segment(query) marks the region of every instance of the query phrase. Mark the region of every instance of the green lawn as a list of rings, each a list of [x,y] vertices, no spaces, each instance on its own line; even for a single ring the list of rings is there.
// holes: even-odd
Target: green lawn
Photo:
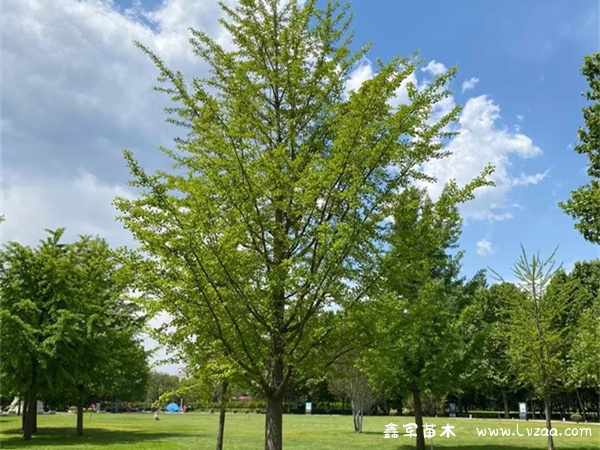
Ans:
[[[61,448],[84,449],[100,449],[108,446],[112,449],[214,449],[218,418],[217,414],[197,413],[182,415],[161,415],[160,422],[152,421],[152,414],[85,414],[85,437],[75,437],[75,416],[66,414],[39,416],[38,423],[39,433],[28,443],[23,442],[19,432],[20,416],[0,416],[0,448],[31,448],[53,450]],[[352,430],[352,418],[348,416],[312,416],[284,415],[284,449],[348,450],[353,449],[409,449],[414,447],[414,438],[403,437],[404,430],[401,425],[411,421],[406,417],[364,417],[364,434],[357,435]],[[545,449],[546,437],[528,437],[525,427],[542,427],[542,422],[455,419],[439,418],[424,421],[436,424],[436,435],[433,448],[450,449],[489,449],[496,450]],[[250,414],[227,414],[224,449],[260,449],[263,445],[264,415]],[[575,424],[556,422],[558,433],[564,433],[567,427],[591,430],[592,436],[584,437],[571,437],[561,436],[554,438],[558,449],[600,450],[600,427],[596,424]],[[505,428],[514,432],[516,424],[525,436],[493,437],[478,437],[476,428]],[[400,436],[396,439],[383,437],[385,425],[391,422],[399,425]],[[455,426],[453,431],[456,435],[449,438],[439,437],[443,426],[448,423]]]

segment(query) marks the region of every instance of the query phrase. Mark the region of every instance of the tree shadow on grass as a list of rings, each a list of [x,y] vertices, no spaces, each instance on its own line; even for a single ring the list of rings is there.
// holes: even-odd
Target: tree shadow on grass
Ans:
[[[0,447],[5,448],[31,448],[39,446],[49,446],[68,447],[72,445],[92,444],[95,445],[105,445],[131,443],[140,443],[146,441],[151,441],[161,439],[178,437],[181,434],[164,432],[148,432],[141,430],[132,430],[120,431],[98,428],[84,428],[84,436],[76,436],[74,427],[55,427],[51,428],[38,428],[38,431],[30,441],[23,441],[21,429],[15,428],[8,430],[3,430],[3,435],[0,443]],[[199,436],[199,433],[186,433],[186,437],[193,436]]]

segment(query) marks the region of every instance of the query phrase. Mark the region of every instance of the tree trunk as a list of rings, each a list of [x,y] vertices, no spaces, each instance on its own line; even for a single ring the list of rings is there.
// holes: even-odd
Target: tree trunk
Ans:
[[[26,393],[25,395],[19,398],[19,408],[21,412],[22,424],[22,430],[24,433],[27,414],[26,412],[27,410],[28,395]]]
[[[283,396],[275,396],[271,395],[267,397],[266,412],[265,441],[265,450],[282,450],[282,426],[283,404]]]
[[[363,420],[364,416],[364,412],[362,408],[360,409],[359,422],[359,433],[362,433]]]
[[[77,403],[77,419],[76,432],[77,436],[82,436],[83,434],[83,400],[81,396],[80,397]]]
[[[220,409],[219,424],[217,440],[216,450],[222,450],[223,446],[224,434],[225,421],[226,413],[225,409],[226,403],[227,391],[228,385],[227,381],[222,382],[221,400]]]
[[[551,434],[551,404],[549,394],[544,394],[545,417],[546,427],[548,431],[548,450],[554,450],[553,436]]]
[[[32,414],[32,432],[33,434],[37,434],[38,431],[37,426],[37,398],[34,403],[34,411]]]
[[[354,430],[357,434],[362,432],[362,412],[359,406],[353,401],[351,401],[352,405],[352,413],[354,426]]]
[[[586,417],[586,411],[585,404],[582,402],[579,391],[580,390],[576,389],[577,399],[578,399],[580,411],[582,415],[582,418],[584,422],[587,420]]]
[[[36,395],[30,392],[26,397],[27,399],[27,405],[25,409],[25,422],[24,426],[23,435],[24,440],[31,440],[34,428],[34,423],[35,415],[37,414],[36,407],[37,400]]]
[[[503,390],[502,389],[502,393],[504,408],[504,417],[508,419],[510,416],[508,401],[507,391]]]
[[[421,400],[420,393],[419,389],[414,389],[413,392],[414,409],[415,419],[415,423],[417,426],[416,435],[416,450],[425,450],[425,443],[423,425],[423,416]]]

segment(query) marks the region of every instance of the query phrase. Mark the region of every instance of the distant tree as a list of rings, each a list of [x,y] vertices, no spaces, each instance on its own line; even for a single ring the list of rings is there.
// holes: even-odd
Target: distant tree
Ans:
[[[220,22],[233,37],[235,49],[226,49],[202,31],[192,30],[193,52],[210,66],[210,78],[193,80],[189,88],[181,73],[168,69],[158,56],[139,44],[160,70],[159,81],[168,83],[158,88],[176,102],[169,120],[184,127],[188,133],[176,141],[177,151],[162,149],[174,162],[174,171],[147,174],[128,151],[125,156],[140,196],[116,201],[124,222],[141,245],[140,250],[151,256],[140,268],[140,288],[151,292],[165,312],[197,308],[195,316],[219,340],[238,369],[266,398],[265,449],[281,450],[283,397],[294,373],[323,373],[323,349],[330,348],[329,337],[343,316],[322,314],[333,302],[346,307],[361,298],[364,292],[350,288],[345,280],[356,280],[358,272],[368,272],[378,225],[388,214],[387,209],[395,191],[418,179],[431,179],[418,170],[425,161],[443,157],[447,125],[458,116],[458,107],[435,124],[431,122],[434,106],[450,94],[445,88],[455,69],[440,75],[422,90],[408,83],[408,103],[399,105],[395,95],[418,68],[415,60],[396,58],[380,65],[376,74],[347,96],[347,82],[355,65],[366,54],[367,48],[351,53],[348,11],[334,2],[317,9],[317,1],[243,0],[237,8],[222,6],[229,17]],[[194,297],[186,296],[172,305],[162,294],[169,284],[186,285]],[[148,284],[146,275],[158,273],[162,279]]]
[[[583,94],[592,104],[583,108],[583,115],[587,129],[581,128],[578,133],[580,143],[575,146],[575,151],[588,156],[589,164],[587,169],[588,175],[592,178],[589,184],[582,186],[571,193],[571,198],[565,203],[559,203],[560,207],[569,215],[577,220],[575,227],[583,236],[586,240],[600,245],[600,51],[584,57],[584,64],[581,70],[589,85],[589,90]]]
[[[362,433],[363,418],[366,411],[368,414],[376,398],[374,391],[370,385],[367,377],[356,365],[355,357],[351,354],[347,354],[335,362],[329,370],[329,374],[327,378],[329,387],[334,394],[338,396],[347,398],[351,403],[354,427],[354,431],[358,433]]]
[[[571,290],[571,302],[567,316],[573,328],[571,343],[569,350],[569,377],[567,386],[575,389],[580,407],[584,420],[586,419],[585,405],[580,396],[580,388],[588,386],[592,388],[600,395],[600,260],[576,262],[573,269],[568,275],[569,285],[573,286]],[[600,418],[600,396],[598,400],[598,413]]]
[[[548,436],[548,450],[554,450],[553,437],[550,433],[551,428],[551,396],[564,385],[566,370],[566,358],[571,328],[564,326],[563,319],[568,310],[569,296],[562,295],[559,291],[549,288],[552,280],[560,268],[555,267],[554,252],[547,260],[542,260],[538,253],[529,258],[522,246],[522,253],[514,266],[513,271],[525,296],[512,298],[508,322],[509,354],[512,366],[519,381],[534,390],[544,402],[546,425]]]
[[[505,418],[509,418],[508,394],[515,390],[518,385],[513,369],[510,364],[509,349],[509,333],[507,327],[511,305],[515,302],[524,300],[524,294],[518,287],[511,283],[502,282],[480,291],[475,302],[474,309],[478,314],[476,326],[477,339],[481,340],[480,352],[471,360],[477,372],[474,378],[475,385],[484,392],[493,393],[500,393],[502,397]]]
[[[163,372],[152,371],[149,376],[147,397],[145,401],[153,407],[160,407],[159,402],[164,393],[172,393],[172,399],[179,386],[179,379],[177,376],[168,374]]]
[[[111,358],[103,360],[97,369],[101,378],[101,392],[92,392],[98,396],[124,401],[146,401],[150,376],[149,359],[149,353],[145,350],[142,342],[136,334],[123,330],[116,336],[112,338],[109,346]]]
[[[456,247],[462,224],[457,205],[472,198],[472,191],[484,183],[481,176],[460,190],[453,182],[447,185],[438,201],[434,203],[423,190],[408,188],[398,195],[393,204],[393,216],[387,236],[388,251],[380,265],[381,284],[369,300],[377,314],[374,327],[377,331],[377,345],[366,352],[361,365],[378,390],[386,385],[396,386],[403,395],[412,397],[417,428],[416,449],[425,449],[423,426],[422,394],[428,391],[433,397],[444,395],[457,381],[465,350],[461,344],[464,333],[461,317],[463,310],[473,299],[468,297],[463,281],[458,277],[461,254],[454,255],[450,252]]]

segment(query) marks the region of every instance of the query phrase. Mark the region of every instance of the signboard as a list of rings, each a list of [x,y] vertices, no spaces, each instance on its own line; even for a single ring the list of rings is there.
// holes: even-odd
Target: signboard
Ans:
[[[452,417],[456,417],[456,403],[449,403],[449,416]]]
[[[519,419],[522,420],[527,420],[527,410],[526,403],[524,402],[520,402],[519,405]]]
[[[306,404],[305,408],[306,414],[310,415],[312,410],[312,403],[310,402],[306,402]]]

